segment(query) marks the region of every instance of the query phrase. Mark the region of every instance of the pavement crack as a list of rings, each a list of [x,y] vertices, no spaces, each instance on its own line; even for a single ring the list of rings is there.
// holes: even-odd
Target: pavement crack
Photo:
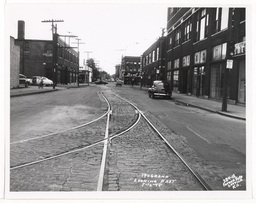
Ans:
[[[72,171],[73,167],[71,166],[68,173],[68,176],[65,181],[64,181],[62,185],[62,190],[64,187],[66,183],[67,185],[67,183],[70,178],[72,174]]]

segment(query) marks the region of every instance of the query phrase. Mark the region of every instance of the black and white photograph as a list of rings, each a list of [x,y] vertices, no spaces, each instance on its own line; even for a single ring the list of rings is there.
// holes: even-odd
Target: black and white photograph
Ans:
[[[131,200],[142,199],[193,200],[253,200],[252,160],[253,114],[252,102],[255,92],[252,73],[253,49],[252,15],[254,6],[251,0],[230,2],[195,4],[186,2],[182,4],[171,1],[148,2],[142,1],[123,2],[117,1],[83,1],[46,3],[41,0],[39,3],[10,1],[4,4],[5,56],[4,74],[5,82],[4,128],[4,168],[3,199],[16,200],[46,200],[113,199],[113,202],[124,199]]]

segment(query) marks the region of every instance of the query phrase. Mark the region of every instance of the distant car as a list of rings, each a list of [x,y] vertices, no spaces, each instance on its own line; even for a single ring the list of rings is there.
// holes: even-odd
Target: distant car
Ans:
[[[26,87],[28,87],[30,83],[30,81],[25,75],[21,74],[19,74],[19,84],[21,84],[25,86]]]
[[[96,84],[104,84],[105,85],[109,83],[103,80],[99,80],[94,83]]]
[[[116,86],[122,86],[123,82],[122,80],[117,80],[116,82]]]
[[[171,91],[169,83],[165,81],[155,80],[157,81],[153,81],[153,83],[152,87],[148,89],[148,91],[149,97],[153,98],[158,97],[163,97],[168,98],[170,99],[172,95],[172,91]]]
[[[42,78],[43,80],[43,85],[48,86],[52,86],[53,85],[53,81],[45,77],[41,76],[33,76],[32,79],[32,83],[35,85],[39,85],[39,84],[41,80]]]

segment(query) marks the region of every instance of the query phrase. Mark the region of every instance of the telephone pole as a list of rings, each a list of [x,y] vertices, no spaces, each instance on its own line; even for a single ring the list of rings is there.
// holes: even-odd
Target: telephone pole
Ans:
[[[51,19],[53,20],[45,20],[40,22],[45,23],[53,23],[51,24],[52,28],[52,33],[53,49],[53,66],[52,70],[53,84],[53,88],[54,90],[57,83],[56,78],[57,63],[58,61],[57,55],[58,53],[57,46],[58,39],[57,32],[57,25],[56,23],[54,27],[54,23],[57,22],[65,22],[62,20],[55,20]]]
[[[79,50],[79,45],[82,44],[86,44],[84,42],[80,42],[81,39],[77,38],[76,37],[77,42],[73,42],[76,43],[78,45],[77,49],[78,47],[78,67],[77,71],[78,69],[77,78],[77,86],[79,86],[79,66],[80,68],[79,64],[80,60],[79,56],[80,54]]]

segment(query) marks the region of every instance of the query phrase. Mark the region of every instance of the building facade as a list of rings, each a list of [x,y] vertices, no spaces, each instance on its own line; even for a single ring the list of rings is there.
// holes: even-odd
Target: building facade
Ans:
[[[166,37],[162,36],[153,44],[142,54],[142,86],[150,86],[152,85],[154,80],[166,80],[167,75],[166,74]]]
[[[227,81],[227,91],[228,99],[236,103],[245,103],[245,51],[245,33],[246,27],[245,12],[245,8],[230,8],[224,7],[222,8],[168,8],[167,35],[167,53],[166,58],[167,74],[167,79],[172,84],[173,90],[178,92],[205,98],[222,99],[224,92],[224,85]]]
[[[12,37],[10,37],[10,86],[11,88],[15,88],[19,87],[19,82],[20,64],[20,46],[17,46],[15,43],[15,39]]]
[[[25,21],[18,21],[18,37],[14,42],[20,46],[20,73],[26,75],[27,77],[38,76],[44,76],[52,80],[56,83],[64,84],[76,82],[79,71],[79,67],[78,60],[79,62],[78,52],[72,48],[64,41],[60,37],[57,33],[53,34],[53,40],[43,40],[25,39]]]
[[[121,65],[122,67],[122,74],[123,76],[124,84],[132,84],[138,85],[141,79],[141,57],[139,56],[124,56],[122,59]]]
[[[120,64],[119,64],[115,66],[115,79],[122,79],[123,78],[121,66]]]

